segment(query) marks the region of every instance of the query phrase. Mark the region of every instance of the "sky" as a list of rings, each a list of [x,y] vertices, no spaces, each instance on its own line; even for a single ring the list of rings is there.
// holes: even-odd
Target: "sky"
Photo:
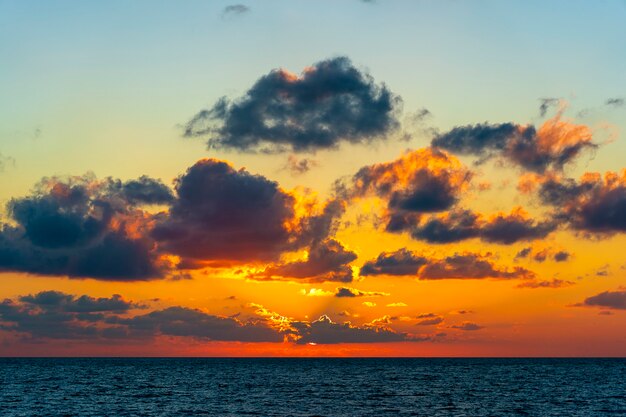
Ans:
[[[626,356],[626,141],[626,29],[625,1],[389,1],[158,1],[108,2],[0,0],[0,333],[0,356]]]

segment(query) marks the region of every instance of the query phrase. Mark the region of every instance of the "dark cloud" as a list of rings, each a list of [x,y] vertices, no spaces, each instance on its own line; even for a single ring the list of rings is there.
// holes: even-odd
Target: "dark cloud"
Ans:
[[[171,189],[159,180],[154,179],[144,175],[136,180],[130,180],[125,182],[115,181],[111,181],[111,187],[118,190],[127,201],[133,204],[154,204],[156,205],[173,203],[174,197]]]
[[[512,123],[492,124],[487,123],[457,127],[445,133],[436,136],[432,142],[433,146],[448,150],[456,153],[479,156],[481,162],[496,156],[501,156],[526,169],[537,172],[543,172],[548,169],[562,169],[564,165],[572,161],[584,150],[597,148],[596,144],[592,142],[592,134],[590,129],[583,125],[576,125],[562,119],[560,111],[555,117],[546,121],[538,130],[533,126],[523,126]]]
[[[490,152],[499,151],[503,151],[506,147],[509,140],[516,135],[519,134],[518,125],[512,123],[492,124],[485,123],[480,124],[457,127],[443,134],[437,136],[432,140],[432,145],[443,149],[447,149],[460,154],[469,154],[485,156]]]
[[[624,106],[625,102],[626,101],[622,98],[610,98],[605,101],[605,103],[606,105],[616,107],[620,107]]]
[[[131,302],[123,300],[120,295],[115,295],[110,298],[95,298],[84,295],[79,297],[54,291],[45,291],[37,294],[19,297],[18,301],[6,300],[0,303],[0,329],[17,332],[33,339],[47,338],[56,339],[86,339],[93,340],[104,336],[102,325],[111,314],[124,313],[133,308],[142,307]]]
[[[118,295],[107,298],[96,298],[85,295],[76,296],[54,291],[46,291],[33,295],[20,296],[17,300],[5,300],[0,303],[0,330],[16,333],[24,338],[35,341],[49,339],[110,342],[123,340],[125,344],[130,340],[145,341],[164,336],[189,338],[204,341],[266,342],[279,343],[290,341],[299,344],[316,343],[325,344],[348,343],[376,343],[426,340],[395,331],[387,327],[392,321],[388,316],[360,326],[347,323],[334,323],[325,315],[314,321],[296,321],[267,310],[259,305],[250,305],[257,308],[256,316],[241,320],[242,313],[226,317],[209,314],[196,309],[174,306],[129,317],[130,310],[146,307],[126,300]]]
[[[468,188],[472,175],[455,157],[445,152],[427,148],[407,152],[394,161],[362,167],[353,177],[346,181],[340,181],[335,184],[335,193],[347,200],[355,200],[374,196],[386,201],[386,211],[383,218],[386,223],[386,231],[399,232],[418,222],[423,214],[443,211],[452,208],[457,202],[462,192]]]
[[[594,234],[605,234],[622,233],[626,231],[626,170],[620,173],[608,172],[603,177],[598,173],[586,173],[579,182],[569,178],[549,177],[540,179],[539,196],[543,203],[554,206],[556,211],[555,216],[570,225],[573,229]]]
[[[236,4],[232,5],[229,5],[224,8],[222,12],[222,16],[226,17],[229,16],[242,15],[249,12],[250,10],[251,9],[247,6],[242,4]]]
[[[416,317],[418,321],[417,321],[416,325],[421,326],[429,326],[441,324],[444,320],[443,317],[433,313],[423,313],[425,314],[421,314]]]
[[[305,344],[309,343],[322,344],[355,343],[373,343],[396,342],[412,340],[409,336],[403,333],[398,333],[388,328],[376,326],[366,327],[362,327],[354,326],[348,322],[342,324],[333,322],[328,316],[322,316],[317,320],[309,323],[305,322],[296,322],[292,324],[298,331],[299,337],[296,342],[298,344]]]
[[[463,323],[459,325],[454,325],[450,327],[453,328],[465,331],[476,331],[484,328],[485,327],[472,322],[463,322]]]
[[[545,237],[557,228],[558,223],[551,220],[540,222],[528,217],[526,213],[521,210],[516,210],[509,214],[499,214],[488,219],[485,223],[481,225],[479,235],[482,240],[492,243],[511,244],[520,241],[527,241],[541,239]]]
[[[426,241],[430,243],[451,243],[473,238],[478,238],[486,242],[509,245],[521,241],[529,241],[543,238],[556,229],[559,223],[555,220],[537,221],[529,217],[527,213],[520,208],[516,208],[509,214],[501,213],[488,217],[483,216],[468,210],[458,210],[452,211],[442,216],[433,216],[416,225],[409,223],[405,225],[414,239]]]
[[[417,224],[408,222],[404,228],[409,230],[412,237],[417,240],[423,240],[432,243],[450,243],[477,237],[479,236],[480,228],[478,225],[478,215],[468,210],[456,210],[448,213],[441,217],[432,217],[423,222]]]
[[[547,249],[543,249],[538,251],[533,254],[533,260],[537,262],[543,262],[547,259],[549,254],[549,250]]]
[[[170,307],[163,310],[154,311],[146,314],[127,319],[120,318],[112,322],[116,324],[125,326],[131,337],[136,336],[152,337],[156,335],[161,335],[185,337],[190,337],[201,340],[221,341],[258,342],[283,342],[283,336],[280,332],[270,327],[266,323],[259,321],[242,322],[233,317],[222,317],[208,314],[199,310],[183,307]]]
[[[570,286],[575,284],[574,282],[555,278],[549,281],[529,281],[518,284],[516,288],[527,288],[531,289],[546,288],[561,288]]]
[[[366,262],[360,270],[360,275],[364,276],[383,275],[394,275],[399,276],[416,275],[421,267],[428,263],[428,259],[417,255],[405,248],[392,252],[383,252],[374,260]]]
[[[336,291],[335,296],[340,298],[345,297],[349,298],[362,297],[369,297],[386,296],[390,294],[380,292],[362,291],[357,289],[345,287],[339,287]]]
[[[351,282],[353,278],[352,269],[347,265],[358,257],[355,252],[346,250],[341,243],[333,239],[329,239],[321,242],[315,242],[310,248],[307,260],[274,265],[266,268],[262,273],[251,276],[254,278],[264,278],[269,279],[273,277],[294,278],[311,282],[335,281],[344,282]]]
[[[167,265],[161,264],[153,241],[145,235],[154,216],[142,210],[141,206],[148,204],[165,204],[173,200],[172,192],[159,181],[146,177],[125,182],[108,178],[100,181],[91,176],[65,178],[45,178],[38,184],[30,196],[11,199],[7,205],[7,212],[13,223],[0,226],[0,269],[47,275],[63,275],[71,277],[126,281],[151,279],[161,277],[166,273]]]
[[[586,298],[581,305],[585,306],[621,310],[626,310],[626,290],[620,289],[616,291],[606,291],[590,297]]]
[[[552,258],[556,262],[564,262],[568,261],[571,257],[571,253],[564,250],[560,250],[555,252],[552,248],[545,248],[537,250],[530,247],[526,247],[521,250],[516,254],[514,259],[516,260],[524,258],[529,258],[536,262],[545,262],[548,258]]]
[[[128,318],[124,316],[130,309],[145,307],[125,300],[120,295],[115,295],[110,298],[95,298],[85,295],[79,297],[54,291],[46,291],[37,294],[19,297],[18,301],[4,300],[0,305],[0,330],[14,331],[33,339],[82,339],[92,341],[110,339],[138,340],[149,339],[162,335],[194,338],[200,340],[255,342],[282,342],[284,335],[271,327],[263,320],[251,320],[244,323],[233,317],[224,317],[212,315],[193,309],[182,307],[171,307]]]
[[[176,195],[161,182],[145,176],[125,182],[108,178],[100,181],[91,176],[73,177],[68,179],[46,178],[37,186],[31,196],[10,200],[7,210],[14,224],[4,224],[0,230],[0,269],[38,274],[125,281],[158,278],[166,276],[181,277],[185,275],[174,270],[198,268],[219,264],[240,263],[275,260],[285,251],[297,250],[309,246],[314,256],[323,250],[322,244],[336,228],[345,204],[338,200],[314,207],[297,199],[308,197],[287,193],[274,182],[241,170],[237,171],[225,162],[203,159],[176,180]],[[143,211],[144,205],[169,205],[170,211],[158,213]],[[344,271],[344,282],[352,279],[349,268]],[[179,255],[180,262],[171,260],[170,254]],[[352,252],[343,255],[355,258]]]
[[[65,312],[76,313],[111,312],[115,312],[119,313],[128,311],[132,308],[140,308],[142,306],[123,299],[118,293],[109,298],[96,298],[85,295],[78,297],[60,292],[56,291],[44,291],[33,295],[28,295],[19,297],[19,301],[48,310],[56,310]]]
[[[555,262],[564,262],[570,259],[571,255],[572,254],[566,251],[559,251],[553,255],[553,258]]]
[[[449,256],[439,260],[432,260],[419,271],[419,278],[423,280],[450,279],[481,279],[486,278],[509,279],[529,279],[534,278],[535,274],[533,272],[521,267],[514,267],[510,269],[499,268],[489,259],[490,255],[481,255],[469,253],[463,253]]]
[[[320,214],[306,213],[300,216],[296,211],[296,196],[281,189],[277,183],[258,175],[253,175],[242,169],[236,170],[226,162],[210,159],[198,161],[176,180],[177,199],[172,205],[168,215],[160,218],[151,234],[160,244],[161,250],[179,255],[191,264],[213,261],[222,261],[239,263],[276,260],[283,252],[297,249],[325,239],[335,226],[337,218],[344,212],[342,202],[329,202]]]
[[[385,85],[377,85],[371,76],[359,70],[345,56],[319,62],[304,70],[300,76],[281,70],[274,70],[259,79],[243,97],[233,101],[223,98],[216,103],[212,109],[199,112],[186,125],[184,135],[188,137],[199,136],[208,137],[208,147],[250,151],[278,152],[285,151],[311,151],[338,147],[341,142],[364,143],[385,139],[386,135],[398,127],[396,114],[401,100],[389,91]]]
[[[477,279],[488,278],[511,279],[527,279],[534,278],[534,273],[524,268],[516,267],[509,269],[497,267],[491,260],[492,255],[488,253],[484,255],[469,253],[459,253],[439,259],[435,258],[427,258],[405,249],[401,249],[392,253],[382,253],[374,260],[366,263],[362,269],[361,275],[394,275],[415,276],[422,280],[443,279]],[[365,274],[362,273],[365,268]]]

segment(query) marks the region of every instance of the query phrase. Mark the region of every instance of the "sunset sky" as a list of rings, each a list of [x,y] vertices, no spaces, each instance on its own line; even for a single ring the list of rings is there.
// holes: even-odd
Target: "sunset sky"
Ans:
[[[373,0],[311,1],[61,1],[0,0],[0,355],[282,356],[626,356],[626,1]]]

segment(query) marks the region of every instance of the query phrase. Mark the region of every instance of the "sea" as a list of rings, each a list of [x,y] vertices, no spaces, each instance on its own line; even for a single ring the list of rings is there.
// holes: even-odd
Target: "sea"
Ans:
[[[275,416],[605,416],[626,416],[626,359],[482,359],[459,358],[450,359],[342,358],[21,358],[1,358],[0,363],[0,416]]]

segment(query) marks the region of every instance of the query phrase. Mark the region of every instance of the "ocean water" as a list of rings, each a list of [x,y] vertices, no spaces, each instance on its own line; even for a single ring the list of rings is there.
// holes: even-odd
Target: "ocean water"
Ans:
[[[0,416],[338,416],[609,416],[626,415],[626,359],[216,359],[125,359],[76,359],[0,359]]]

